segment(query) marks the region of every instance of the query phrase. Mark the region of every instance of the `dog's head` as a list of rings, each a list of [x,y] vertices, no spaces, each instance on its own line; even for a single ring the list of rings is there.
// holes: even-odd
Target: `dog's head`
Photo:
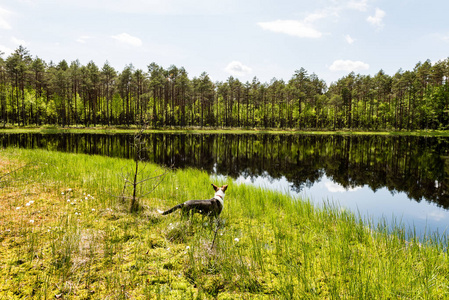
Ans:
[[[228,186],[229,185],[224,185],[220,187],[219,187],[214,184],[212,184],[213,189],[214,187],[215,192],[218,192],[220,189],[224,194],[226,190]]]

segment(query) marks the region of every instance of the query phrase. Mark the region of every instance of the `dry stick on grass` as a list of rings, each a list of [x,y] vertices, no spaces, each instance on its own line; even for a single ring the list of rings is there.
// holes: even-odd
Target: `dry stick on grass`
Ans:
[[[211,250],[213,249],[215,242],[218,231],[221,227],[221,223],[219,218],[217,217],[216,221],[217,223],[216,227],[214,231],[214,236],[210,249]]]
[[[1,175],[0,178],[0,187],[1,189],[1,184],[7,181],[8,180],[4,180],[4,178],[8,177],[6,176],[9,176],[14,173],[27,166],[27,164],[25,164],[25,165],[13,170]]]

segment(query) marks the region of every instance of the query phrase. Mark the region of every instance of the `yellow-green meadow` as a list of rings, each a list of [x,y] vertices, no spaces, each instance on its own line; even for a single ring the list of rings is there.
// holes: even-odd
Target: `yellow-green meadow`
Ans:
[[[272,299],[442,299],[448,297],[449,267],[447,252],[447,235],[443,233],[419,240],[413,237],[406,239],[407,228],[398,223],[392,231],[384,222],[374,226],[355,215],[334,206],[316,208],[305,199],[294,199],[284,194],[211,177],[205,172],[193,169],[170,170],[158,187],[140,201],[140,212],[130,214],[128,200],[121,197],[127,172],[132,172],[133,160],[38,150],[0,149],[0,299],[34,298],[39,299]],[[198,216],[182,220],[179,213],[162,216],[156,211],[190,199],[207,199],[214,195],[210,183],[229,184],[220,223]],[[146,164],[140,176],[147,178],[161,171],[157,165]],[[143,190],[153,184],[151,180],[141,186]]]

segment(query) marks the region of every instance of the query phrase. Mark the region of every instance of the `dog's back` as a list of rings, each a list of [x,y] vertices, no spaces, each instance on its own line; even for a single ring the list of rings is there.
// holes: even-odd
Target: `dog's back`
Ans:
[[[185,202],[182,208],[182,212],[184,213],[188,213],[190,211],[197,212],[203,215],[214,216],[219,216],[223,208],[223,206],[221,202],[214,198],[207,200],[190,200]]]
[[[217,187],[216,185],[212,184],[215,191],[215,194],[213,198],[206,200],[190,200],[183,203],[177,205],[165,211],[160,211],[161,214],[164,215],[170,214],[178,209],[181,209],[183,214],[191,212],[195,213],[195,212],[199,213],[203,215],[212,216],[216,217],[219,216],[223,209],[223,202],[226,189],[227,189],[227,185],[223,185],[222,187]]]

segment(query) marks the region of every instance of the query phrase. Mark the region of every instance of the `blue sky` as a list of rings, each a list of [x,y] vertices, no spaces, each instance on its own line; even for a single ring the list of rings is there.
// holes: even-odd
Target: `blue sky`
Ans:
[[[2,0],[0,4],[0,50],[5,53],[4,58],[20,45],[24,45],[33,56],[38,56],[48,62],[71,61],[77,59],[83,64],[93,61],[101,68],[106,60],[120,72],[128,63],[147,72],[147,66],[153,61],[167,69],[172,64],[185,67],[191,78],[207,72],[213,81],[224,81],[231,75],[243,81],[251,81],[255,75],[261,82],[268,82],[273,78],[289,80],[295,71],[302,67],[329,83],[335,81],[351,72],[373,75],[381,69],[392,76],[401,68],[405,70],[413,69],[416,63],[428,59],[434,62],[449,57],[449,0],[318,0],[312,1],[294,0],[193,0],[98,0]]]

